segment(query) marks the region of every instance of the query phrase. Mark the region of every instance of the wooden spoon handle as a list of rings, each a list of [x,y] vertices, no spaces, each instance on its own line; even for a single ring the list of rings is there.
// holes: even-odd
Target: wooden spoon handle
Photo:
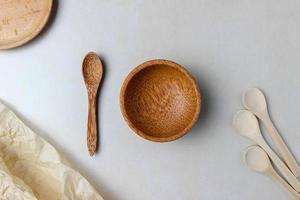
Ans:
[[[90,156],[93,156],[95,153],[97,148],[98,136],[97,122],[96,105],[96,98],[89,98],[89,104],[88,123],[88,128],[87,139],[87,143],[88,149]]]
[[[300,195],[280,176],[278,174],[272,167],[269,172],[267,174],[280,184],[280,185],[289,195],[293,200],[300,200]]]
[[[300,169],[299,165],[295,159],[295,158],[291,152],[290,151],[283,139],[278,132],[271,120],[269,116],[270,115],[265,115],[261,118],[264,123],[276,146],[280,154],[288,166],[296,177],[299,177],[300,175]]]

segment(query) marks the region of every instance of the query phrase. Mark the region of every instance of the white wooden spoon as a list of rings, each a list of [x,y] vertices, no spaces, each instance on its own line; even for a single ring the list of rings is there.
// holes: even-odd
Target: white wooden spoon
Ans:
[[[260,90],[256,88],[253,88],[246,91],[243,96],[243,103],[246,108],[257,116],[263,123],[267,129],[275,144],[280,154],[288,166],[296,177],[300,177],[300,168],[295,158],[278,132],[271,120],[268,112],[266,100],[264,95],[261,90]]]
[[[244,160],[248,167],[252,169],[257,172],[264,174],[270,177],[275,181],[277,181],[280,185],[290,196],[293,200],[300,200],[300,195],[275,171],[267,154],[262,148],[256,145],[247,148],[244,153]]]
[[[299,180],[295,177],[284,163],[274,152],[265,141],[260,131],[260,130],[257,119],[250,111],[244,110],[239,110],[234,117],[233,124],[234,127],[238,133],[246,137],[247,137],[255,142],[260,146],[267,152],[271,159],[286,179],[294,189],[298,192],[300,191],[300,184]]]

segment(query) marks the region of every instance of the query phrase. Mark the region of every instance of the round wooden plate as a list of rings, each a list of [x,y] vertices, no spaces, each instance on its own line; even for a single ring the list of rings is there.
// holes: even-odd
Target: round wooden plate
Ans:
[[[193,78],[183,67],[176,63],[165,60],[152,60],[142,64],[132,71],[127,77],[122,87],[120,98],[121,110],[124,117],[129,126],[139,135],[144,138],[152,141],[161,142],[168,142],[179,138],[186,134],[195,124],[199,116],[201,105],[201,98],[199,90]]]
[[[7,49],[17,47],[22,45],[26,43],[38,35],[46,24],[50,15],[52,6],[53,0],[0,0],[0,49]]]

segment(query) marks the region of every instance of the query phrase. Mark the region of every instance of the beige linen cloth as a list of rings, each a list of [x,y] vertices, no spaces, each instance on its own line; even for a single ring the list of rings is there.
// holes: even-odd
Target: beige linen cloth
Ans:
[[[104,200],[102,198],[89,183],[89,182],[76,171],[62,158],[54,147],[37,135],[30,129],[7,107],[0,102],[0,200]]]

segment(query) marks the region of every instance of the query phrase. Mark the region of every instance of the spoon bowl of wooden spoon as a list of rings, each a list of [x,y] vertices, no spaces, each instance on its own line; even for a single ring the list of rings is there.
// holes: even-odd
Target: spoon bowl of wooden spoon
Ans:
[[[248,167],[252,169],[257,172],[264,174],[270,177],[275,181],[277,181],[280,185],[290,196],[293,200],[298,200],[300,199],[300,195],[280,176],[278,174],[273,167],[271,162],[266,152],[260,147],[256,145],[254,145],[247,148],[244,153],[244,160]]]

